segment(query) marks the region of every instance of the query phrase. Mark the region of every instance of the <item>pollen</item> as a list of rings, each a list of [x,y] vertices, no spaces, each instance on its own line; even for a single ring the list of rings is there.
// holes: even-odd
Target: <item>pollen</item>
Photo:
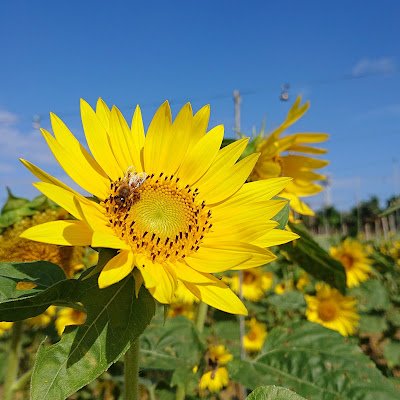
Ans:
[[[143,254],[155,262],[175,261],[180,260],[198,250],[204,237],[212,227],[212,213],[203,201],[198,200],[199,190],[188,185],[183,186],[178,177],[171,175],[165,175],[162,171],[159,175],[149,174],[145,180],[140,185],[132,187],[123,177],[110,184],[110,194],[103,203],[108,220],[116,235],[130,245],[134,252]]]

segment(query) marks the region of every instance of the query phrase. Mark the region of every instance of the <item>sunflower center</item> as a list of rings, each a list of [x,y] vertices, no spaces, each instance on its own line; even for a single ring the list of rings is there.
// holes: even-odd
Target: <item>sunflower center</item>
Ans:
[[[319,305],[318,310],[318,314],[321,320],[326,321],[331,321],[337,318],[338,310],[338,308],[336,304],[330,301],[322,301]]]
[[[244,271],[243,274],[243,283],[248,285],[251,284],[256,281],[256,277],[255,274],[249,271]]]
[[[351,255],[345,254],[344,253],[341,257],[341,261],[346,270],[351,270],[354,264],[354,259]]]
[[[197,199],[198,195],[198,189],[193,189],[188,184],[184,187],[180,184],[179,179],[173,175],[167,176],[161,173],[156,176],[152,174],[148,176],[139,184],[132,184],[133,180],[124,178],[111,183],[110,195],[103,203],[109,221],[117,236],[129,244],[136,253],[142,253],[154,261],[161,262],[168,260],[174,261],[184,258],[191,253],[197,251],[204,236],[212,226],[211,221],[211,212],[206,206],[204,201],[200,203]]]

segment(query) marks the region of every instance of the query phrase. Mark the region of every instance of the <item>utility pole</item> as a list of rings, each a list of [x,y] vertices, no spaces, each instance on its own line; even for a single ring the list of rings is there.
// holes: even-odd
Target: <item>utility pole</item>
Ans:
[[[241,117],[240,119],[241,113],[240,115],[241,107],[241,98],[239,90],[235,90],[233,91],[234,109],[234,115],[235,121],[234,130],[236,134],[237,138],[239,136],[241,129]]]

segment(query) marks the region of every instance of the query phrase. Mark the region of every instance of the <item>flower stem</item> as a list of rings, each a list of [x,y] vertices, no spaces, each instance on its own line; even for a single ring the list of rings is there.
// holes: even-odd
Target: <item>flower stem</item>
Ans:
[[[139,338],[136,338],[132,343],[129,349],[125,354],[124,361],[124,383],[125,391],[124,400],[138,400],[139,398],[138,384],[139,364]]]
[[[18,375],[20,354],[21,350],[22,323],[22,321],[18,321],[13,324],[11,336],[11,343],[10,347],[6,374],[4,382],[4,400],[12,400],[14,391],[13,390],[13,385],[16,380]]]
[[[197,312],[196,325],[196,327],[200,333],[203,332],[205,320],[206,318],[208,309],[208,305],[206,303],[202,302],[200,302]]]

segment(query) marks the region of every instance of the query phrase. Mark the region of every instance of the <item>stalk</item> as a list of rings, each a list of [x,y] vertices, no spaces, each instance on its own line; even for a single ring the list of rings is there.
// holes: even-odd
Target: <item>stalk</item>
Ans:
[[[138,382],[139,366],[139,338],[136,338],[132,343],[130,347],[126,353],[124,357],[124,385],[125,391],[124,400],[138,400],[139,398]]]

